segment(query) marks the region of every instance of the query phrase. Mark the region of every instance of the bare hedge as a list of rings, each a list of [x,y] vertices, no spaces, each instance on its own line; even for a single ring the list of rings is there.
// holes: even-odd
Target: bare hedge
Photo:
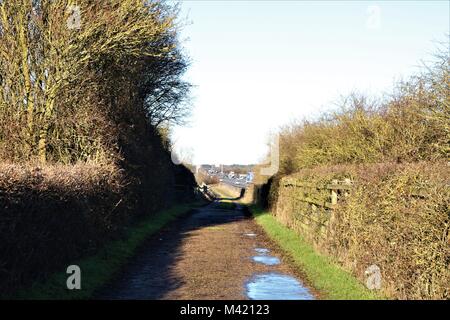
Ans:
[[[313,210],[311,203],[298,200],[303,190],[292,188],[288,190],[277,179],[272,188],[272,209],[278,220],[299,232],[321,252],[332,257],[345,268],[364,281],[367,268],[374,264],[380,267],[382,276],[382,291],[386,296],[402,299],[448,299],[450,295],[450,240],[449,235],[450,221],[450,166],[445,162],[434,163],[423,162],[411,164],[401,164],[343,165],[306,169],[287,177],[319,186],[329,183],[336,179],[341,180],[348,178],[353,182],[348,196],[339,195],[337,204],[333,210],[320,209],[317,205]],[[309,196],[317,201],[329,201],[330,194],[319,187],[308,190]],[[320,221],[320,217],[325,217],[324,225]]]
[[[71,166],[57,166],[38,168],[1,164],[0,170],[0,293],[7,293],[23,284],[41,279],[57,268],[95,249],[110,237],[117,236],[121,225],[130,218],[124,208],[118,205],[122,199],[123,181],[119,174],[111,168],[94,166],[87,164]]]

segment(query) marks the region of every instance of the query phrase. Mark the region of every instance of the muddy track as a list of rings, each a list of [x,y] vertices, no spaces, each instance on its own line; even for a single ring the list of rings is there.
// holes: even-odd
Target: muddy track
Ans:
[[[96,298],[105,299],[249,299],[248,293],[249,283],[261,274],[274,273],[290,276],[298,279],[298,274],[286,263],[253,220],[244,216],[244,212],[238,209],[230,210],[223,209],[216,202],[211,205],[198,209],[172,223],[158,234],[147,241],[137,256],[129,263],[115,280],[99,292]],[[269,248],[272,256],[281,258],[281,263],[277,265],[267,265],[256,262],[251,259],[258,254],[258,248]],[[285,298],[283,295],[277,297],[276,291],[274,298]],[[313,298],[308,289],[304,289],[309,293],[309,298]]]

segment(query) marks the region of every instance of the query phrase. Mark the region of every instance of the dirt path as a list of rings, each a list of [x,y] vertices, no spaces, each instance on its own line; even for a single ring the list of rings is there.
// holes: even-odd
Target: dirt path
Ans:
[[[220,207],[217,202],[210,205],[199,209],[188,216],[181,218],[169,226],[147,242],[142,250],[115,281],[101,291],[97,298],[109,299],[248,299],[247,289],[249,281],[257,275],[272,272],[282,273],[298,278],[298,274],[283,261],[277,265],[265,265],[252,260],[257,248],[270,248],[272,256],[280,257],[261,230],[253,220],[245,217],[241,209],[227,210]]]

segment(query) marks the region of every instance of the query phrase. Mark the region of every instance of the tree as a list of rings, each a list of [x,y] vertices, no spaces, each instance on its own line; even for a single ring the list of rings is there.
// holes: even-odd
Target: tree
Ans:
[[[182,80],[182,76],[185,72],[188,66],[187,61],[179,51],[175,51],[164,57],[152,60],[146,63],[143,80],[140,84],[140,91],[143,97],[144,102],[144,106],[153,125],[157,127],[164,123],[175,124],[183,124],[190,111],[190,106],[188,98],[191,86],[190,84]]]
[[[16,1],[0,1],[0,148],[4,157],[29,160],[36,157],[44,164],[52,153],[53,160],[60,161],[67,153],[69,159],[87,159],[106,144],[100,131],[96,136],[90,133],[98,131],[92,120],[100,119],[105,124],[119,114],[135,109],[145,109],[152,123],[157,126],[165,121],[180,122],[187,112],[185,101],[190,86],[179,79],[188,65],[177,47],[176,10],[161,1],[121,0],[100,1],[84,0],[76,1],[77,11],[69,10],[73,3],[68,0],[20,0]],[[74,12],[78,14],[79,25],[74,28],[70,23],[74,18]],[[102,134],[107,134],[113,123],[106,124]]]

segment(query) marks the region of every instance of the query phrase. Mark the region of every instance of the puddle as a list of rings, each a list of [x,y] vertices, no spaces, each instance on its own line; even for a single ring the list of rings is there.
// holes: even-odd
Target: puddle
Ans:
[[[254,250],[258,253],[264,255],[269,253],[269,249],[263,248],[255,248]]]
[[[251,237],[255,237],[258,236],[254,233],[244,233],[244,235]]]
[[[278,273],[273,272],[269,273],[258,274],[252,277],[246,285],[246,293],[249,298],[253,300],[314,300],[314,296],[298,280],[290,276]]]
[[[276,265],[280,264],[280,259],[276,257],[272,256],[262,255],[260,256],[255,256],[252,258],[254,262],[261,263],[267,265]]]

